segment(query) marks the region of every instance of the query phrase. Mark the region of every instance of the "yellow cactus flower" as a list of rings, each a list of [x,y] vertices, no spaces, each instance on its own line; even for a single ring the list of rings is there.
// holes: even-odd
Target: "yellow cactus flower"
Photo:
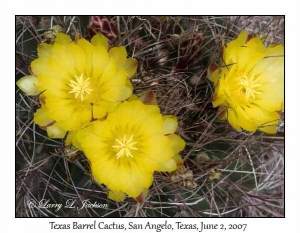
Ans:
[[[58,33],[53,44],[41,43],[38,47],[38,58],[31,63],[31,70],[33,74],[20,79],[17,84],[22,91],[29,95],[35,95],[40,94],[42,107],[34,115],[34,122],[43,128],[47,129],[49,137],[56,138],[63,138],[67,131],[74,131],[86,125],[93,119],[101,119],[109,112],[113,110],[120,102],[125,100],[131,96],[132,92],[132,87],[129,79],[135,74],[137,67],[137,61],[133,58],[127,58],[127,54],[125,46],[109,48],[107,39],[103,35],[99,34],[95,35],[90,42],[84,39],[79,39],[73,42],[68,35],[62,33]]]
[[[102,121],[95,121],[91,123],[85,128],[76,132],[75,136],[80,149],[83,150],[90,163],[92,174],[95,180],[100,184],[105,184],[110,191],[108,197],[109,198],[116,201],[122,201],[125,197],[125,193],[129,196],[135,198],[148,190],[153,181],[153,175],[154,171],[174,171],[182,162],[181,158],[178,153],[184,148],[185,142],[178,135],[174,134],[177,127],[177,119],[173,116],[162,116],[158,107],[154,105],[145,105],[139,100],[134,100],[121,103],[113,112],[108,114],[106,119]]]
[[[211,64],[208,69],[208,76],[213,82],[215,87],[212,105],[216,107],[220,106],[219,111],[219,119],[228,119],[228,121],[237,131],[242,129],[252,132],[260,130],[266,133],[273,134],[277,132],[276,127],[280,119],[279,113],[284,111],[284,49],[283,45],[272,45],[266,48],[260,38],[249,35],[247,31],[242,31],[237,38],[224,46],[222,61],[220,66],[215,63]]]

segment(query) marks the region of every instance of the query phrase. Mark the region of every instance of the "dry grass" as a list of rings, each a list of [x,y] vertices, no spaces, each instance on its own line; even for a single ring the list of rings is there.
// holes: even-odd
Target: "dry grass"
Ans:
[[[185,217],[284,217],[284,133],[270,136],[258,133],[235,132],[228,123],[216,120],[216,111],[211,104],[213,86],[206,77],[207,64],[220,58],[220,43],[222,39],[232,39],[244,28],[255,34],[262,35],[267,44],[274,43],[282,43],[284,39],[284,18],[279,16],[231,17],[186,16],[182,17],[128,17],[123,16],[110,18],[115,22],[118,33],[112,45],[125,45],[129,54],[137,58],[139,62],[138,71],[133,80],[135,92],[140,93],[147,89],[157,93],[158,103],[164,114],[175,114],[179,120],[179,133],[185,140],[187,145],[182,154],[185,166],[172,174],[156,173],[154,183],[144,204],[137,204],[132,198],[117,204],[106,198],[106,187],[95,183],[90,175],[88,163],[81,153],[64,147],[63,140],[54,140],[47,137],[45,132],[33,123],[33,114],[40,104],[35,97],[29,97],[17,89],[16,94],[16,216],[22,217],[59,216],[73,217],[94,216],[112,217],[129,216]],[[73,36],[79,31],[85,37],[88,17],[43,17],[17,16],[16,21],[16,79],[29,73],[30,62],[36,57],[36,46],[44,39],[44,33],[56,25],[60,25],[64,31]],[[50,203],[64,203],[69,199],[76,199],[78,206],[81,199],[108,205],[107,209],[85,208],[80,210],[63,208],[56,212],[54,208],[29,208],[27,203],[31,200],[39,201],[43,199],[50,200]]]

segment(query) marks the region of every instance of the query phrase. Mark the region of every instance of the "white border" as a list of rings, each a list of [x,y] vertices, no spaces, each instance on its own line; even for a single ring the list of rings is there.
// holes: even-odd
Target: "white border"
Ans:
[[[244,14],[286,14],[286,108],[286,207],[286,219],[280,219],[206,219],[168,219],[169,223],[180,221],[187,223],[194,223],[199,222],[224,224],[235,223],[247,223],[249,228],[244,232],[264,232],[281,233],[286,231],[297,232],[299,215],[298,201],[299,195],[299,147],[299,99],[300,76],[299,71],[299,25],[296,1],[293,3],[255,0],[243,2],[238,0],[232,1],[165,1],[161,0],[143,1],[139,0],[131,1],[127,0],[111,1],[58,1],[54,0],[45,2],[28,0],[24,1],[11,1],[1,4],[1,34],[0,38],[1,54],[1,98],[1,123],[2,127],[1,134],[1,157],[2,161],[0,202],[1,210],[1,228],[7,232],[18,231],[23,233],[28,232],[53,232],[48,225],[51,220],[60,223],[70,223],[74,221],[82,223],[90,223],[93,219],[15,219],[15,182],[14,178],[15,168],[14,152],[15,126],[14,114],[15,64],[15,14],[73,14],[108,14],[118,15],[131,14],[135,15],[146,14],[198,15],[203,14],[231,14],[239,15]],[[130,221],[137,223],[145,223],[149,220],[153,223],[164,222],[164,219],[96,219],[108,223],[113,221],[126,224]],[[78,230],[68,232],[88,232]],[[137,230],[131,231],[126,232],[141,232]],[[221,232],[219,231],[206,231],[210,232]]]

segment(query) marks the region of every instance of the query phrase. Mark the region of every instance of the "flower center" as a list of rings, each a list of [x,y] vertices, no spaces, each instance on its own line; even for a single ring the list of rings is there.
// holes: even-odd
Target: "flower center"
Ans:
[[[124,157],[125,154],[127,156],[125,157],[129,157],[133,158],[132,152],[133,150],[137,150],[139,149],[133,146],[138,143],[133,139],[133,135],[132,134],[129,138],[125,133],[122,139],[123,140],[115,139],[116,143],[111,147],[117,151],[116,158],[118,159]]]
[[[82,74],[78,77],[79,76],[74,76],[76,77],[76,81],[72,80],[70,81],[69,86],[73,89],[68,93],[74,93],[76,100],[80,95],[80,100],[83,101],[87,96],[88,95],[93,91],[90,87],[90,78],[88,78],[84,80],[83,78],[83,74]]]
[[[250,76],[244,75],[240,77],[240,79],[239,84],[243,87],[241,88],[241,92],[248,100],[251,96],[254,100],[257,94],[261,94],[263,92],[257,91],[257,88],[261,86],[261,84],[256,82],[258,81],[254,79],[253,75]]]

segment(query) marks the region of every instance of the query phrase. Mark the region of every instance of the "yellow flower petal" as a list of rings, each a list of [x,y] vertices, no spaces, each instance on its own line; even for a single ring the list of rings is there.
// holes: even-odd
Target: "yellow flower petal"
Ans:
[[[146,140],[143,145],[144,147],[144,151],[147,152],[147,157],[154,159],[160,162],[161,163],[163,163],[167,161],[174,156],[175,153],[174,152],[170,141],[167,136],[155,136]],[[154,144],[155,146],[155,147],[153,146]]]
[[[67,48],[67,53],[68,53],[76,71],[76,74],[79,75],[84,73],[85,65],[85,59],[86,59],[84,51],[77,45],[75,44],[70,44]]]
[[[176,162],[178,168],[183,165],[183,161],[182,157],[178,154],[177,154],[171,158]]]
[[[129,88],[125,86],[116,86],[118,87],[113,87],[109,89],[108,90],[101,94],[101,98],[108,101],[121,101],[126,99],[129,98],[132,93],[132,90]]]
[[[59,124],[55,124],[49,127],[47,127],[47,133],[50,138],[64,138],[66,133],[66,131],[62,129],[62,128],[57,125]]]
[[[213,106],[215,107],[226,104],[226,100],[227,100],[225,92],[224,83],[224,79],[222,78],[220,79],[219,80],[218,84],[215,88],[215,90],[212,101]]]
[[[96,162],[99,163],[105,162],[109,158],[110,154],[105,152],[107,149],[101,140],[101,139],[98,135],[92,134],[91,133],[93,132],[91,127],[88,127],[75,132],[75,134],[72,140],[72,144],[78,148],[84,151],[86,158],[92,163]],[[101,183],[99,180],[97,182]]]
[[[107,121],[96,121],[92,123],[94,124],[90,124],[91,126],[91,130],[93,130],[89,133],[99,136],[104,141],[108,139],[113,137],[111,126]]]
[[[38,57],[42,58],[46,58],[50,57],[52,53],[51,50],[53,46],[54,45],[43,43],[42,43],[38,45],[37,54],[38,52]]]
[[[120,202],[125,200],[125,196],[126,197],[124,192],[120,191],[109,191],[108,194],[108,198],[116,202]]]
[[[37,88],[38,84],[38,80],[36,76],[31,75],[27,75],[18,80],[17,83],[16,83],[19,88],[28,95],[38,95],[40,92],[41,91]]]
[[[277,132],[277,124],[273,125],[273,124],[271,125],[267,125],[259,127],[259,130],[268,134],[276,134]]]
[[[102,84],[100,88],[100,92],[105,92],[109,90],[110,88],[120,86],[125,86],[127,81],[126,72],[124,69],[120,69],[114,76],[114,77],[110,79],[103,83]]]
[[[239,131],[241,131],[241,127],[239,125],[238,119],[235,112],[234,112],[230,107],[227,112],[227,117],[229,122],[233,128]]]
[[[183,165],[183,161],[181,156],[178,154],[177,154],[165,162],[160,164],[160,165],[156,170],[156,171],[165,172],[172,172],[176,170],[181,166]]]
[[[75,109],[75,108],[72,103],[73,102],[72,100],[64,99],[63,100],[59,98],[59,96],[58,95],[57,99],[53,98],[48,98],[46,105],[48,108],[49,109],[53,110],[49,112],[49,115],[54,119],[58,121],[65,121],[72,117],[73,112]]]
[[[130,167],[128,165],[119,163],[116,167],[112,167],[110,163],[105,162],[101,162],[102,165],[97,161],[93,160],[91,163],[92,173],[95,179],[99,183],[103,183],[107,185],[111,190],[120,190],[124,192],[129,196],[134,198],[138,197],[143,190],[151,185],[153,178],[151,174],[143,172],[136,166],[132,164]],[[117,178],[122,176],[122,179]],[[103,168],[99,169],[101,165]]]
[[[64,67],[64,68],[70,76],[71,77],[75,77],[76,75],[76,70],[74,65],[73,59],[71,59],[71,56],[67,50],[67,46],[66,46],[59,44],[54,44],[52,50],[52,57],[56,59],[60,64],[60,65]]]
[[[39,86],[44,88],[46,98],[49,94],[49,90],[51,89],[53,90],[52,94],[55,96],[59,96],[63,98],[67,98],[71,96],[70,93],[69,93],[64,90],[69,88],[67,82],[63,81],[65,80],[69,77],[68,76],[64,77],[57,77],[55,78],[43,73],[38,76],[38,82]]]
[[[269,111],[283,112],[284,112],[284,107],[283,109],[284,103],[283,101],[278,95],[284,95],[284,90],[277,89],[279,90],[277,91],[279,92],[271,93],[272,92],[265,93],[264,98],[260,98],[256,100],[255,101],[254,103],[260,106],[264,106],[265,109]],[[278,94],[276,95],[276,93]]]
[[[177,165],[174,159],[169,159],[168,161],[163,164],[161,164],[161,165],[158,169],[158,171],[167,172],[171,172],[176,170],[177,169]]]
[[[70,131],[74,131],[80,129],[82,125],[82,123],[80,119],[76,118],[77,119],[73,119],[70,121],[71,120],[62,121],[64,120],[59,121],[61,128],[67,131],[67,130]],[[78,114],[75,115],[78,117]]]
[[[129,101],[133,101],[140,100],[139,97],[133,94],[132,94],[128,100]]]
[[[54,123],[54,120],[49,117],[49,109],[47,107],[43,107],[39,109],[37,109],[37,110],[34,114],[34,122],[40,126],[43,127],[48,127],[46,126],[50,125]]]
[[[84,51],[86,57],[85,70],[85,76],[87,77],[91,77],[93,68],[94,67],[93,62],[93,55],[95,47],[90,43],[86,40],[85,39],[81,39],[77,41],[78,46]],[[97,69],[99,65],[100,64],[97,64]]]
[[[243,70],[249,70],[253,68],[261,59],[265,57],[265,51],[264,53],[265,48],[263,44],[259,38],[255,38],[251,40],[244,46],[232,49],[232,53],[236,53],[237,56],[235,61],[234,59],[233,62],[237,63],[240,69]]]
[[[46,69],[47,69],[47,62],[46,64],[47,59],[45,58],[39,58],[31,62],[30,68],[33,74],[37,76],[38,75],[43,71]]]
[[[266,56],[284,56],[284,46],[280,44],[276,44],[272,45],[267,48],[266,49]]]
[[[263,59],[259,62],[256,65],[252,71],[255,74],[260,75],[258,78],[264,83],[269,83],[269,85],[277,85],[283,87],[284,73],[284,58],[282,57],[269,57]]]
[[[129,79],[133,77],[136,72],[138,65],[138,63],[136,59],[134,58],[128,58],[125,63],[124,66],[125,69],[127,73],[127,75]]]
[[[252,132],[257,130],[257,123],[251,119],[251,118],[248,114],[250,109],[248,110],[244,110],[249,108],[245,107],[245,108],[238,107],[236,110],[238,118],[238,124],[245,130]]]
[[[114,60],[109,63],[109,57],[105,47],[101,46],[97,46],[94,48],[93,57],[93,65],[92,76],[96,81],[104,71],[107,70],[106,72],[110,71],[115,73],[116,71]],[[102,78],[98,79],[101,80]]]
[[[113,78],[117,72],[116,64],[114,59],[112,58],[110,58],[108,63],[105,67],[105,69],[101,72],[103,72],[101,76],[98,80],[98,82],[99,88],[104,83],[111,80],[112,78],[113,80]]]
[[[133,86],[130,80],[127,80],[126,82],[126,86],[131,89],[133,90]]]
[[[246,108],[246,112],[247,116],[251,119],[251,121],[256,123],[256,127],[260,129],[262,131],[270,133],[276,133],[276,126],[278,123],[280,119],[280,117],[278,113],[273,111],[268,111],[256,105],[253,105],[248,108]]]
[[[261,90],[262,94],[255,99],[255,103],[265,108],[270,111],[280,111],[282,110],[284,91],[284,75],[283,62],[283,58],[271,57],[263,59],[260,63],[259,62],[253,70],[253,72],[258,73],[258,78],[262,84]]]
[[[247,40],[249,33],[245,30],[244,30],[240,32],[238,36],[235,40],[233,40],[226,45],[227,49],[231,49],[232,48],[241,46],[246,45],[244,44],[248,41]]]
[[[226,47],[223,52],[223,59],[227,65],[232,63],[237,60],[237,55],[236,53],[232,53],[231,50],[237,47],[241,47],[241,46],[245,45],[246,42],[249,34],[248,33],[248,32],[244,30],[238,35],[237,39],[233,40],[226,45]]]
[[[74,132],[68,132],[67,136],[65,140],[65,145],[68,146],[72,145],[73,143],[74,136]]]
[[[100,46],[98,45],[104,46],[104,47],[107,51],[108,45],[108,41],[106,37],[101,34],[99,34],[95,35],[91,40],[91,43],[95,46]]]
[[[164,119],[163,126],[163,133],[166,134],[173,134],[176,130],[178,125],[177,118],[175,116],[169,115],[165,115],[167,116],[163,116],[163,121]]]
[[[145,108],[147,115],[154,114],[160,114],[160,108],[156,105],[147,105],[147,106],[146,110]]]
[[[143,168],[144,172],[154,173],[152,172],[154,171],[158,171],[158,168],[159,170],[161,164],[165,162],[165,160],[161,161],[162,160],[156,160],[151,157],[147,156],[147,154],[139,154],[134,156],[136,157],[135,159],[136,163],[140,165],[139,166]]]
[[[83,149],[81,145],[79,140],[78,139],[79,135],[78,137],[78,132],[79,132],[83,133],[80,131],[86,132],[83,130],[78,130],[76,131],[69,131],[65,140],[65,144],[66,146],[70,146],[71,145],[80,150],[84,150]],[[80,134],[80,137],[83,137],[87,135]]]
[[[67,45],[71,43],[72,41],[69,35],[67,35],[63,33],[57,33],[56,36],[55,43],[61,44],[63,45]]]
[[[119,46],[121,47],[114,47],[109,50],[109,56],[113,58],[115,61],[117,65],[117,69],[118,69],[124,66],[125,63],[127,59],[127,52],[124,46]]]
[[[170,138],[172,148],[174,152],[174,154],[176,154],[184,149],[185,145],[185,141],[182,138],[175,134],[171,134],[169,135],[168,136],[169,140]]]
[[[43,74],[53,78],[58,77],[58,78],[62,77],[65,78],[69,78],[69,74],[68,74],[63,66],[62,67],[60,63],[58,60],[51,58],[45,58],[47,59],[42,58],[38,58],[31,63],[31,68],[34,74],[37,75],[43,73]]]
[[[93,118],[97,119],[101,119],[102,118],[107,114],[107,110],[108,106],[98,105],[100,104],[94,104],[93,107]]]
[[[119,123],[122,125],[132,124],[133,125],[145,120],[146,116],[145,109],[144,105],[138,100],[139,101],[125,102],[119,105],[117,109],[109,114],[107,120],[113,124]],[[127,119],[131,119],[130,121]],[[119,117],[122,116],[121,118]]]
[[[109,140],[112,136],[111,130],[108,124],[99,121],[95,121],[98,123],[91,122],[87,127],[80,130],[76,132],[73,140],[72,141],[73,145],[79,145],[78,149],[79,148],[84,151],[85,155],[91,163],[98,163],[96,164],[104,163],[108,163],[108,165],[112,165],[114,161],[113,159],[115,156],[111,149],[111,145],[107,145],[107,140]],[[98,180],[99,183],[102,183],[102,180]]]
[[[51,112],[50,116],[52,117],[55,116],[57,120],[58,118],[62,120],[59,121],[61,127],[65,130],[72,131],[79,129],[84,126],[91,121],[92,117],[92,111],[91,106],[85,106],[84,108],[76,109],[71,109],[72,106],[70,106],[70,109],[66,110],[61,110],[59,114],[59,111]]]
[[[79,109],[81,110],[76,110],[78,111],[74,113],[76,114],[77,113],[80,118],[81,122],[81,126],[79,127],[81,127],[85,125],[91,121],[92,117],[92,111],[91,106],[84,106],[86,107]],[[77,129],[72,129],[75,130]]]
[[[138,119],[135,123],[135,125],[139,126],[141,131],[145,135],[150,136],[148,137],[156,135],[162,132],[163,119],[161,115],[159,114],[150,114],[152,115],[145,116],[145,118],[144,119],[140,118],[140,122]],[[137,117],[133,115],[132,118],[137,118]]]
[[[95,119],[99,119],[103,118],[106,114],[114,109],[118,106],[118,104],[117,102],[113,102],[102,100],[100,101],[99,101],[93,105],[93,118]]]

